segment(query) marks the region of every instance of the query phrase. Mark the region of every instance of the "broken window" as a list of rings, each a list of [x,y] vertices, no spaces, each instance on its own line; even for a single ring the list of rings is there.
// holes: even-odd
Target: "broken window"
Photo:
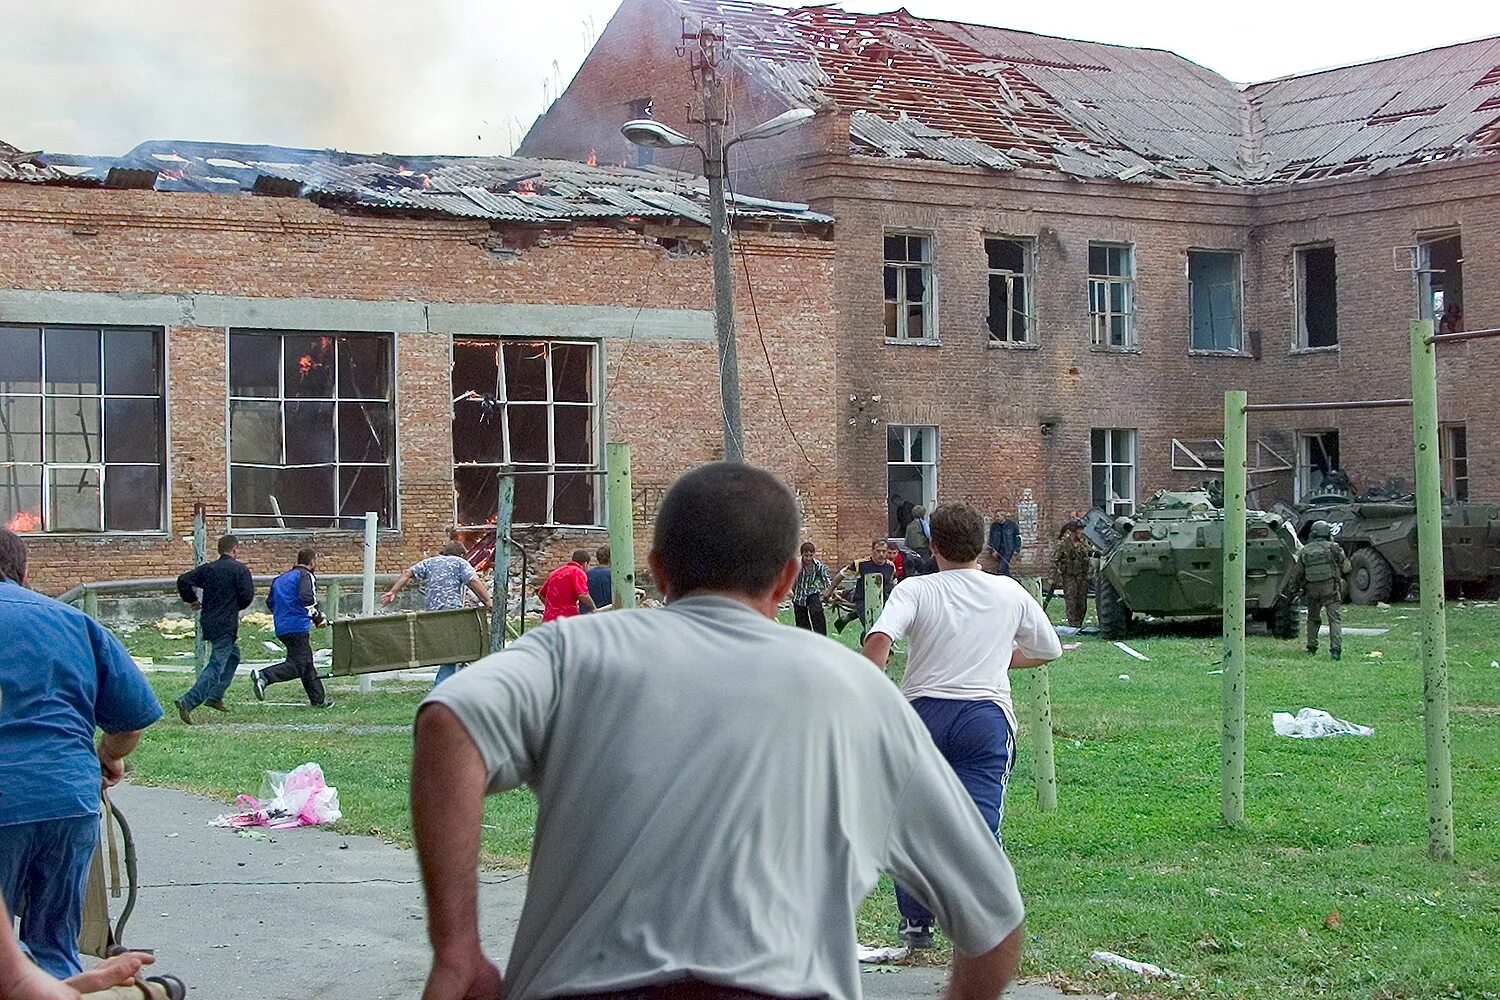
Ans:
[[[1238,352],[1242,351],[1241,256],[1238,252],[1188,251],[1189,312],[1191,336],[1191,349],[1197,351]]]
[[[1336,263],[1335,248],[1332,244],[1300,248],[1295,251],[1296,283],[1296,303],[1298,327],[1296,346],[1303,349],[1329,348],[1338,345],[1337,322]]]
[[[1091,493],[1093,506],[1104,511],[1112,517],[1134,513],[1136,497],[1137,430],[1123,428],[1091,429]]]
[[[232,331],[229,338],[229,434],[230,514],[233,527],[305,530],[358,527],[367,511],[377,512],[381,526],[394,526],[395,436],[392,384],[393,339],[390,335],[251,331]]]
[[[1469,485],[1466,424],[1462,423],[1444,423],[1439,427],[1439,450],[1443,492],[1448,497],[1455,500],[1467,500],[1469,496]]]
[[[1331,473],[1339,469],[1339,436],[1336,429],[1298,432],[1297,463],[1294,500],[1299,502],[1318,492]]]
[[[987,325],[991,342],[1002,344],[1022,344],[1031,342],[1032,322],[1032,279],[1034,242],[1028,239],[1006,238],[987,238],[984,242],[988,271],[988,306]]]
[[[160,531],[163,527],[165,478],[162,335],[157,329],[0,326],[0,524],[17,531]]]
[[[933,323],[933,293],[931,239],[928,235],[901,233],[887,233],[884,239],[884,262],[885,336],[888,341],[936,341],[936,333]]]
[[[496,521],[500,470],[507,467],[515,476],[513,523],[531,525],[597,526],[600,516],[600,408],[597,401],[598,347],[592,342],[514,340],[495,337],[464,337],[454,339],[452,369],[454,473],[457,525],[478,528]]]
[[[1092,342],[1095,346],[1119,349],[1133,348],[1136,343],[1134,324],[1134,254],[1132,245],[1091,243],[1089,247],[1089,289]]]
[[[887,430],[888,460],[889,534],[899,536],[906,528],[900,517],[905,513],[909,522],[911,508],[922,505],[929,513],[936,507],[936,479],[938,455],[938,428],[934,426],[911,426],[889,425]]]
[[[1419,241],[1418,248],[1419,286],[1421,291],[1420,318],[1434,320],[1437,333],[1459,332],[1463,330],[1463,300],[1462,251],[1460,237],[1456,234],[1444,234]]]

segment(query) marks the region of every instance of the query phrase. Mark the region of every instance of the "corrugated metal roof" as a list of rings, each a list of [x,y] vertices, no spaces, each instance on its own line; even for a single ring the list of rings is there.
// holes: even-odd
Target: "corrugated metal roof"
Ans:
[[[48,183],[104,183],[109,176],[140,176],[157,190],[291,195],[384,211],[423,212],[455,217],[546,224],[631,217],[676,218],[707,225],[708,189],[703,177],[658,167],[609,166],[523,157],[475,157],[375,155],[225,143],[151,141],[118,158],[46,153],[27,154],[0,143],[0,179]],[[777,224],[827,224],[834,220],[803,205],[734,196],[731,201],[734,216]]]
[[[723,29],[733,56],[765,86],[791,103],[849,112],[851,149],[857,154],[930,159],[1007,171],[1036,163],[1079,176],[1108,177],[1130,170],[1135,181],[1165,178],[1238,184],[1285,180],[1494,152],[1500,143],[1500,37],[1261,84],[1244,89],[1171,52],[1051,37],[995,27],[919,18],[902,9],[883,14],[856,14],[825,6],[790,9],[747,0],[662,0],[698,24]]]

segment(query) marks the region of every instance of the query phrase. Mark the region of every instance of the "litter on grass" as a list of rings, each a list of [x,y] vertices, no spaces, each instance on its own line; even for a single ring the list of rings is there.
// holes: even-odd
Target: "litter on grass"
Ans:
[[[1358,627],[1343,626],[1342,631],[1343,635],[1366,636],[1375,637],[1385,635],[1390,631],[1386,628]],[[1320,627],[1319,635],[1326,636],[1330,634],[1329,626],[1325,624]]]
[[[1368,736],[1373,734],[1373,728],[1340,720],[1325,711],[1303,707],[1295,717],[1289,713],[1273,713],[1273,729],[1278,736],[1307,739],[1343,735]]]
[[[902,960],[908,956],[909,950],[904,947],[870,947],[858,945],[858,961],[862,964],[874,964]]]
[[[314,826],[337,822],[341,817],[337,789],[326,784],[320,766],[314,762],[298,766],[291,773],[266,772],[262,782],[260,799],[247,795],[239,795],[235,801],[239,812],[221,815],[210,821],[211,826],[239,829],[251,827],[268,827],[272,829],[287,829],[302,826]]]
[[[1153,964],[1132,960],[1108,951],[1096,951],[1090,954],[1090,959],[1093,963],[1115,967],[1135,973],[1149,979],[1165,980],[1179,978],[1176,973]]]
[[[1119,680],[1124,681],[1130,681],[1131,679],[1130,675],[1126,674],[1119,675]]]
[[[264,630],[272,629],[274,622],[273,615],[267,612],[251,612],[241,616],[240,621],[241,626]]]
[[[1116,641],[1112,644],[1117,648],[1136,659],[1145,662],[1150,662],[1149,658],[1124,642],[1120,641]]]
[[[1065,643],[1061,645],[1062,650],[1066,652],[1076,650],[1082,648],[1083,643],[1076,642],[1072,643]]]
[[[193,637],[195,633],[195,623],[190,619],[178,617],[165,617],[154,622],[156,630],[165,638],[171,640],[183,639]]]

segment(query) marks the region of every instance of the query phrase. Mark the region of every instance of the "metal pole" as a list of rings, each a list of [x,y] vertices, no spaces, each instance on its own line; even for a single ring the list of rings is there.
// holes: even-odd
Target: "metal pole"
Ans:
[[[333,581],[327,584],[325,598],[326,616],[329,621],[336,621],[340,617],[342,594],[342,585],[337,581]]]
[[[206,563],[207,555],[206,510],[203,503],[196,503],[193,510],[193,529],[192,544],[195,567]],[[194,650],[195,673],[201,673],[207,664],[207,647],[203,631],[201,610],[194,614],[195,629]]]
[[[630,452],[628,443],[608,443],[607,448],[607,519],[611,559],[612,606],[617,609],[629,609],[635,607],[635,567]]]
[[[1449,720],[1442,530],[1441,474],[1438,450],[1438,393],[1434,343],[1429,343],[1433,325],[1429,319],[1410,323],[1410,343],[1412,374],[1413,426],[1417,489],[1418,550],[1421,617],[1420,653],[1423,667],[1424,711],[1426,738],[1426,783],[1428,854],[1433,860],[1452,860],[1455,853]]]
[[[99,608],[99,595],[98,591],[91,587],[87,587],[83,590],[82,597],[82,611],[91,618],[98,620]]]
[[[715,330],[718,348],[725,460],[735,462],[743,461],[744,450],[739,377],[734,323],[730,233],[725,194],[725,170],[724,103],[716,70],[715,38],[705,31],[702,38],[702,94],[706,131],[704,160],[710,205],[710,239],[712,255]]]
[[[1038,809],[1043,812],[1055,811],[1057,803],[1057,785],[1050,697],[1050,673],[1047,663],[1024,672],[1029,677],[1028,722],[1031,731],[1035,765],[1036,798]],[[1028,588],[1037,599],[1041,598],[1041,577],[1030,577],[1027,582]]]
[[[376,593],[375,580],[378,516],[377,512],[366,512],[365,517],[363,545],[362,616],[367,618],[376,615]],[[358,688],[361,693],[369,693],[372,689],[372,679],[367,673],[359,676]]]
[[[867,631],[878,619],[883,610],[884,598],[884,577],[878,573],[871,573],[864,576],[861,584],[864,588],[865,602],[865,618],[863,631]]]
[[[1224,823],[1236,827],[1244,826],[1245,712],[1245,634],[1247,426],[1246,391],[1225,392],[1224,473],[1224,495],[1222,587],[1224,656],[1221,701],[1221,810]]]
[[[490,652],[497,652],[504,648],[508,598],[508,582],[511,554],[509,537],[513,518],[515,480],[511,474],[501,474],[498,480],[496,526],[496,538],[493,563],[492,602],[490,629]],[[525,577],[523,560],[522,592],[523,596],[522,617],[524,622],[524,594],[528,583]]]

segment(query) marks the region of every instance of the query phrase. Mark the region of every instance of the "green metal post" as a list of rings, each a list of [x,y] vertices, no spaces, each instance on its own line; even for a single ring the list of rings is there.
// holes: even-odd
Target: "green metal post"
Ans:
[[[340,582],[334,581],[327,585],[325,598],[326,616],[329,621],[337,621],[340,615],[342,588]]]
[[[1245,390],[1225,392],[1223,553],[1222,574],[1223,633],[1224,645],[1221,714],[1221,810],[1224,823],[1235,827],[1244,826],[1245,720],[1245,637],[1247,422]]]
[[[1035,765],[1036,800],[1039,811],[1048,812],[1055,811],[1057,803],[1057,786],[1050,698],[1050,672],[1047,664],[1022,672],[1029,678],[1028,725],[1031,731]],[[1034,597],[1041,600],[1041,577],[1028,578],[1027,584]]]
[[[1442,534],[1441,472],[1438,450],[1437,376],[1434,344],[1427,342],[1433,333],[1433,322],[1424,319],[1410,324],[1413,430],[1417,489],[1418,549],[1421,619],[1420,653],[1423,667],[1424,711],[1426,738],[1426,783],[1428,854],[1434,860],[1453,860],[1456,851],[1453,815]]]
[[[193,527],[192,544],[195,567],[206,562],[207,552],[206,508],[202,503],[194,504],[193,515]],[[195,672],[200,674],[207,664],[207,647],[203,633],[201,611],[194,614],[195,626],[194,653],[195,657]]]
[[[98,619],[99,607],[99,603],[98,592],[90,587],[84,590],[82,598],[82,609],[85,614],[96,620]]]
[[[608,443],[607,448],[606,505],[611,557],[612,604],[615,609],[627,609],[635,607],[636,580],[630,447],[628,443]]]
[[[864,625],[864,632],[868,630],[878,619],[883,610],[884,602],[884,577],[876,572],[864,576],[862,582],[865,598],[866,619]]]
[[[505,641],[505,629],[508,606],[508,579],[511,555],[509,539],[513,515],[515,482],[513,475],[505,474],[499,477],[495,544],[493,564],[492,603],[490,630],[490,652],[497,652],[503,649]],[[523,579],[522,584],[523,590],[528,584]]]

